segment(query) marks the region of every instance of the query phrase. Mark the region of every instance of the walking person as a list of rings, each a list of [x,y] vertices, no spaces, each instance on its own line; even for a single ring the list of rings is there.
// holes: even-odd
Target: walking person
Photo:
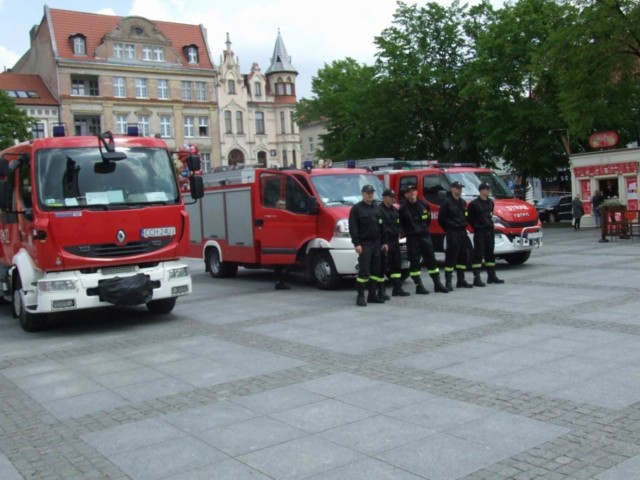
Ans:
[[[460,181],[454,181],[451,185],[449,193],[440,208],[438,217],[438,221],[445,232],[446,245],[445,256],[445,272],[446,286],[449,291],[453,291],[452,277],[455,269],[457,276],[456,288],[472,288],[472,285],[465,281],[465,272],[468,258],[467,239],[467,211],[466,202],[461,198],[461,194],[463,186]]]
[[[357,293],[356,305],[361,306],[367,306],[367,303],[384,303],[385,299],[378,296],[379,283],[384,282],[384,278],[381,274],[381,258],[382,250],[386,251],[386,246],[383,242],[384,234],[383,218],[380,208],[374,203],[374,187],[370,184],[362,186],[362,200],[352,207],[349,216],[349,230],[355,250],[358,255],[358,274],[356,279]],[[364,294],[368,289],[368,296],[366,300]]]
[[[494,251],[495,245],[493,215],[494,203],[490,196],[491,190],[489,184],[483,182],[478,186],[479,196],[468,204],[468,213],[469,223],[472,227],[474,232],[474,238],[472,268],[474,277],[473,286],[480,287],[484,287],[485,283],[482,281],[480,272],[482,265],[482,260],[484,259],[488,276],[487,283],[501,284],[505,282],[498,278],[495,272],[495,260]]]
[[[389,275],[392,285],[392,296],[408,296],[411,294],[402,289],[401,263],[401,250],[399,241],[401,236],[401,227],[399,217],[399,213],[394,204],[395,192],[390,189],[386,189],[383,193],[383,201],[380,207],[382,212],[384,222],[385,236],[388,248],[386,253],[383,253],[382,272],[389,271]],[[387,300],[383,282],[382,289],[378,291]]]
[[[599,228],[601,224],[601,206],[604,199],[600,191],[596,190],[591,200],[592,208],[592,212],[595,222],[597,228]]]
[[[416,293],[425,295],[429,293],[423,285],[421,277],[421,257],[424,261],[434,285],[434,291],[442,293],[449,293],[441,282],[434,252],[432,240],[429,231],[429,227],[431,220],[431,210],[426,202],[418,198],[416,185],[408,185],[404,193],[405,197],[399,210],[400,223],[406,237],[407,249],[410,265],[410,276],[416,286]]]
[[[574,230],[580,230],[580,225],[581,219],[584,214],[584,208],[581,200],[579,195],[576,195],[572,203],[572,207],[573,221]]]

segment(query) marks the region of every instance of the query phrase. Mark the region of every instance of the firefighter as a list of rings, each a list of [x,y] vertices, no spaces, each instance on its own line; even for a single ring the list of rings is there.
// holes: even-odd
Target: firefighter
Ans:
[[[456,288],[472,288],[472,285],[465,281],[465,273],[468,256],[468,250],[467,245],[468,241],[466,228],[468,224],[466,203],[461,197],[463,185],[458,181],[454,181],[451,185],[449,193],[440,208],[439,212],[438,221],[445,232],[446,245],[445,256],[445,273],[446,287],[449,291],[453,290],[452,278],[454,270],[457,272],[457,279]]]
[[[385,237],[387,242],[387,253],[383,254],[382,273],[388,269],[390,278],[392,283],[392,296],[409,296],[410,294],[402,289],[401,264],[401,252],[399,240],[401,236],[401,231],[398,211],[394,205],[395,192],[389,188],[383,191],[383,201],[380,207],[384,218]],[[379,293],[387,300],[390,299],[386,294],[384,287],[384,283],[382,283],[382,289]]]
[[[469,203],[468,209],[469,217],[469,222],[474,231],[474,245],[472,266],[474,277],[473,285],[479,287],[484,287],[485,285],[481,278],[480,273],[483,257],[485,262],[485,266],[488,274],[487,283],[491,283],[500,284],[505,282],[496,276],[495,270],[493,213],[494,203],[490,196],[490,185],[482,181],[478,187],[479,192],[479,196]]]
[[[379,284],[385,282],[381,270],[381,253],[387,249],[383,241],[384,235],[383,217],[379,206],[374,203],[374,186],[367,184],[362,187],[362,200],[352,207],[349,216],[349,230],[358,258],[358,274],[356,279],[357,291],[356,305],[361,306],[367,306],[367,303],[384,303],[384,299],[379,296]],[[368,296],[365,301],[364,293],[368,288]]]
[[[440,280],[439,271],[435,258],[433,246],[429,230],[431,218],[431,212],[427,203],[418,198],[416,185],[408,185],[404,193],[405,197],[399,210],[401,226],[406,237],[408,254],[410,263],[410,275],[416,286],[416,293],[425,295],[429,293],[423,285],[421,277],[421,256],[424,261],[434,284],[434,291],[442,293],[449,293]]]

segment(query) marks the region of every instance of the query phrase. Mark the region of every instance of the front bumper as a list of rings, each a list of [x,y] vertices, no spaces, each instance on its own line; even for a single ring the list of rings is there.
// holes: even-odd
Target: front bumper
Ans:
[[[494,254],[498,256],[512,253],[516,253],[533,250],[535,248],[540,248],[543,244],[543,231],[538,227],[524,228],[519,234],[495,233],[495,239]]]
[[[136,266],[125,266],[100,269],[92,273],[84,273],[78,270],[62,272],[53,272],[44,274],[35,285],[30,285],[28,290],[25,290],[25,305],[29,313],[46,313],[102,307],[113,305],[111,303],[101,300],[99,294],[99,283],[104,280],[141,274],[148,276],[153,286],[152,300],[156,300],[187,295],[192,292],[192,282],[187,265],[177,261],[162,262],[155,266],[143,268]],[[58,285],[74,285],[70,288],[56,289],[45,291],[38,286],[41,282],[54,283]],[[170,272],[185,269],[188,275],[170,278]]]

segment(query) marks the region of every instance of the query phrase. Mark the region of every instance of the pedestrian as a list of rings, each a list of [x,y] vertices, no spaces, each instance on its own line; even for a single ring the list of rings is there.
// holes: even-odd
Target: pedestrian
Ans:
[[[399,241],[402,235],[399,217],[399,213],[394,204],[395,200],[395,192],[389,188],[383,191],[383,201],[380,207],[383,215],[386,242],[388,247],[387,252],[383,254],[382,258],[383,272],[388,271],[392,286],[392,296],[409,296],[410,294],[402,289],[401,260],[401,250]],[[384,288],[384,283],[382,283],[382,290],[378,291],[387,300],[389,299],[386,295]]]
[[[603,200],[604,200],[603,196],[599,190],[596,190],[591,200],[592,208],[592,213],[595,221],[596,227],[600,227],[601,223],[601,208]]]
[[[438,218],[438,222],[445,232],[446,247],[445,254],[445,271],[446,287],[449,291],[453,291],[452,277],[455,269],[457,278],[456,288],[472,288],[472,285],[465,281],[465,272],[467,264],[468,255],[467,240],[467,232],[466,228],[468,224],[466,202],[462,199],[461,194],[463,186],[461,182],[455,180],[450,187],[450,191],[440,207]]]
[[[469,223],[472,227],[474,232],[474,238],[472,267],[474,276],[473,286],[480,287],[484,287],[485,283],[482,281],[480,272],[484,258],[487,275],[487,283],[501,284],[505,282],[498,278],[495,272],[495,262],[494,249],[495,245],[493,216],[494,202],[490,197],[491,189],[488,183],[483,182],[478,186],[479,196],[468,204],[468,213]]]
[[[580,225],[581,219],[584,214],[584,208],[581,200],[579,195],[576,195],[572,203],[572,207],[573,221],[574,230],[580,230]]]
[[[384,303],[385,299],[378,296],[379,283],[384,282],[384,278],[381,274],[381,253],[386,250],[386,245],[383,241],[384,231],[383,219],[381,209],[374,203],[374,195],[375,191],[373,185],[367,184],[361,188],[362,200],[351,208],[349,216],[349,230],[355,250],[358,255],[358,274],[356,279],[357,293],[356,305],[361,306],[367,306],[367,303]],[[366,301],[364,295],[368,289],[368,296]]]
[[[429,230],[431,219],[431,211],[427,203],[417,197],[417,189],[415,185],[409,185],[405,188],[404,197],[399,212],[401,227],[406,237],[407,249],[410,265],[410,276],[416,286],[416,293],[425,295],[429,293],[423,285],[421,277],[421,257],[424,261],[434,285],[434,291],[442,293],[449,293],[441,282],[435,257],[433,245]]]

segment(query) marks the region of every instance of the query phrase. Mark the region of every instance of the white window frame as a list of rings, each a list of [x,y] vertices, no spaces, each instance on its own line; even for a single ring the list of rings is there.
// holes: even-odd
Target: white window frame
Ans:
[[[126,81],[124,77],[114,77],[113,79],[113,83],[114,97],[119,98],[125,98],[126,96]]]
[[[165,58],[164,57],[164,51],[163,47],[154,47],[153,50],[153,60],[157,62],[164,62]]]
[[[170,99],[169,92],[169,80],[167,79],[159,79],[157,82],[157,89],[158,99],[164,100],[168,100]]]
[[[138,115],[138,123],[140,135],[146,137],[150,136],[150,116],[148,115]]]
[[[199,56],[197,47],[193,46],[191,46],[187,48],[188,62],[190,64],[198,64],[199,62]]]
[[[161,137],[165,138],[169,138],[173,137],[172,116],[168,115],[160,115],[160,133]]]
[[[195,134],[195,117],[193,116],[184,116],[184,137],[187,138],[194,138]]]
[[[113,44],[113,54],[114,58],[120,59],[124,58],[124,44],[119,42],[117,42]]]
[[[129,44],[129,43],[124,45],[124,58],[128,60],[135,60],[136,58],[136,45],[134,44]]]
[[[209,124],[209,118],[207,117],[199,117],[198,124],[198,136],[201,137],[209,137],[210,135]]]
[[[232,115],[231,111],[227,110],[224,111],[224,116],[225,134],[232,134],[233,132],[232,119]]]
[[[189,101],[191,101],[193,97],[192,96],[192,82],[190,81],[182,81],[181,84],[182,100]]]
[[[115,121],[116,133],[121,134],[125,134],[127,133],[128,123],[128,119],[127,121],[128,116],[125,114],[116,114],[115,117]]]
[[[196,101],[207,101],[207,95],[206,82],[196,81],[195,84],[195,97]]]
[[[86,55],[86,39],[78,35],[73,38],[73,51],[75,55]]]
[[[145,44],[142,48],[142,60],[145,61],[152,61],[153,59],[152,51],[152,47]]]
[[[266,134],[265,119],[265,117],[264,112],[256,112],[255,115],[255,120],[256,134],[261,135],[262,135]]]
[[[239,134],[244,134],[243,113],[242,111],[236,111],[236,132]]]
[[[137,78],[135,79],[136,91],[136,98],[148,98],[147,79],[143,78]]]

